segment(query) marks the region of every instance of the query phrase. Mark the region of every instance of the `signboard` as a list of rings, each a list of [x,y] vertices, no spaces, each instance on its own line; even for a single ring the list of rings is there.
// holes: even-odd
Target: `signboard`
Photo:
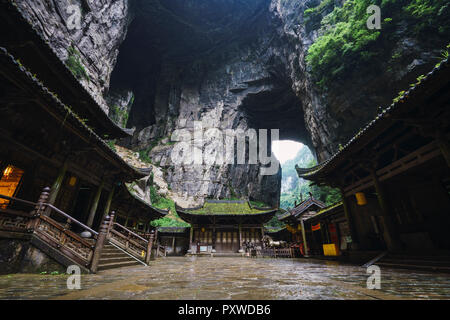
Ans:
[[[200,252],[208,252],[208,246],[200,246]]]
[[[320,227],[320,223],[319,223],[315,225],[312,225],[311,229],[313,230],[311,231],[315,231],[320,230],[321,226]]]

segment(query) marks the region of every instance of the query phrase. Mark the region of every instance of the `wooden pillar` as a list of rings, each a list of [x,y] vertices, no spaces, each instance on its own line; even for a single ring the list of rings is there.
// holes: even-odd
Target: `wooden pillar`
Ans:
[[[378,200],[381,210],[383,216],[384,232],[384,237],[387,246],[389,250],[394,251],[400,250],[400,246],[395,236],[393,222],[389,210],[385,193],[383,188],[380,183],[376,174],[375,170],[372,170],[372,177],[377,195]]]
[[[340,188],[343,205],[344,212],[348,225],[350,234],[352,241],[352,247],[353,249],[357,249],[358,239],[357,231],[356,230],[348,203],[348,201],[345,195],[345,191],[341,188]]]
[[[241,253],[243,252],[242,245],[242,226],[240,223],[238,229],[239,227],[239,252]]]
[[[192,245],[193,237],[194,227],[195,226],[191,225],[190,232],[189,247],[188,253],[189,251],[189,253],[193,253],[192,250]]]
[[[128,212],[127,215],[126,219],[124,223],[124,227],[127,227],[128,229],[128,224],[130,217],[130,212]]]
[[[145,263],[148,265],[150,261],[151,257],[153,244],[155,236],[155,234],[153,230],[152,231],[150,234],[149,240],[147,244],[147,250],[146,254]],[[159,252],[156,252],[156,258],[158,253]]]
[[[29,232],[33,232],[34,230],[38,225],[40,220],[39,216],[47,214],[46,213],[46,208],[45,203],[47,203],[49,196],[50,192],[50,188],[49,187],[45,187],[42,191],[33,212],[34,219],[28,224],[27,228]]]
[[[306,232],[303,219],[301,217],[300,219],[301,226],[302,232],[303,243],[304,251],[304,257],[309,257],[309,251],[306,236]]]
[[[116,211],[112,211],[110,215],[110,219],[108,228],[108,232],[106,233],[110,234],[109,233],[113,228],[114,221],[116,213],[114,212]]]
[[[262,240],[264,236],[264,229],[263,225],[260,229],[261,234],[260,236],[260,240],[259,240],[262,250],[264,247],[264,245]],[[256,233],[256,230],[255,231]]]
[[[444,158],[446,161],[448,167],[450,167],[450,145],[446,139],[442,138],[438,138],[437,140],[442,154]]]
[[[212,252],[215,253],[216,251],[216,230],[215,223],[212,230]]]
[[[67,171],[67,165],[68,167],[67,161],[65,161],[58,174],[58,175],[51,188],[51,192],[48,201],[50,204],[54,205],[58,194],[61,188],[65,175]],[[46,214],[49,214],[48,210]]]
[[[94,219],[97,209],[100,200],[101,194],[104,186],[104,182],[102,179],[102,181],[96,192],[93,202],[88,219],[86,224],[88,227],[92,227]]]
[[[175,235],[172,240],[172,251],[174,255],[176,253],[175,242],[176,238],[175,237]]]
[[[90,268],[91,272],[96,273],[104,244],[105,243],[108,230],[110,223],[110,217],[106,216],[101,225],[97,239],[95,246],[94,252]]]
[[[110,209],[113,197],[115,190],[115,186],[113,183],[113,185],[108,195],[108,196],[105,207],[103,215],[103,219],[110,211]]]

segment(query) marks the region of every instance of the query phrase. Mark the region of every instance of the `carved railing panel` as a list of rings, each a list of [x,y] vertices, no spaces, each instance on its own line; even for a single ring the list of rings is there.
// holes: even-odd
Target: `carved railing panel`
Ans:
[[[146,253],[147,251],[148,241],[137,234],[117,223],[113,223],[113,224],[109,232],[108,238],[111,242],[119,247],[136,258],[145,261]]]
[[[46,203],[51,189],[45,188],[40,197],[37,204],[35,203],[16,198],[0,195],[1,198],[34,207],[30,213],[22,212],[10,209],[0,209],[0,230],[4,231],[24,233],[31,233],[37,238],[58,251],[65,256],[85,267],[89,267],[92,261],[97,237],[98,233],[86,226],[69,215],[50,204]],[[90,232],[94,236],[93,239],[84,239],[69,229],[72,223],[77,225]],[[53,212],[60,219],[66,221],[66,225],[61,224],[43,213],[47,210]]]
[[[39,237],[39,238],[69,257],[85,266],[88,266],[91,260],[96,242],[90,242],[80,237],[74,233],[47,216],[40,216],[34,231]]]
[[[32,227],[32,223],[34,219],[33,215],[29,213],[20,212],[6,209],[0,209],[0,230],[4,231],[15,232],[20,232],[24,233],[29,231]]]

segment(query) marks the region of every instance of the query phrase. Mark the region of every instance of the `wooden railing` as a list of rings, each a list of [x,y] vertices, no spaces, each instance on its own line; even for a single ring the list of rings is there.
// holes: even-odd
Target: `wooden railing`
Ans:
[[[265,248],[261,249],[257,249],[256,252],[256,256],[266,257],[275,258],[290,258],[294,257],[294,253],[292,248]]]
[[[108,234],[108,240],[113,244],[119,247],[134,257],[148,264],[150,262],[151,254],[151,250],[153,243],[154,235],[152,232],[148,240],[142,237],[136,233],[130,230],[118,223],[112,221]],[[114,219],[114,213],[111,218]]]
[[[159,256],[163,257],[166,257],[167,255],[167,251],[165,246],[162,246],[158,244],[156,247],[156,255],[154,256],[159,257]]]
[[[97,232],[47,202],[50,194],[50,187],[43,190],[37,203],[35,203],[17,198],[0,195],[0,198],[8,200],[12,203],[18,203],[34,207],[30,213],[6,208],[0,208],[0,231],[32,234],[76,263],[87,268],[92,272],[96,273],[101,253],[107,233],[111,224],[110,221],[110,216],[106,216],[100,228],[100,232]],[[69,229],[72,224],[78,225],[82,229],[91,233],[93,239],[86,239],[81,237]],[[65,224],[58,222],[56,219],[65,221]],[[53,214],[54,218],[49,216]]]

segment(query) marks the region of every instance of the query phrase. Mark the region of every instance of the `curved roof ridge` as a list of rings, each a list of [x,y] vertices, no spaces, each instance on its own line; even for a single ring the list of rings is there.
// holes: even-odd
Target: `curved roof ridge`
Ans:
[[[374,130],[375,125],[378,124],[389,117],[393,111],[397,111],[401,106],[405,106],[405,102],[409,101],[412,95],[416,94],[418,89],[422,88],[426,84],[442,70],[449,67],[449,59],[447,58],[438,63],[430,72],[428,72],[425,76],[419,80],[406,91],[401,91],[402,94],[398,97],[393,99],[391,105],[383,109],[374,119],[370,121],[357,133],[338,151],[333,154],[330,158],[315,166],[310,168],[301,168],[296,165],[295,168],[299,177],[307,179],[311,176],[320,171],[329,165],[329,163],[346,152],[348,152],[349,148],[359,142],[361,137],[367,135],[369,130]]]

